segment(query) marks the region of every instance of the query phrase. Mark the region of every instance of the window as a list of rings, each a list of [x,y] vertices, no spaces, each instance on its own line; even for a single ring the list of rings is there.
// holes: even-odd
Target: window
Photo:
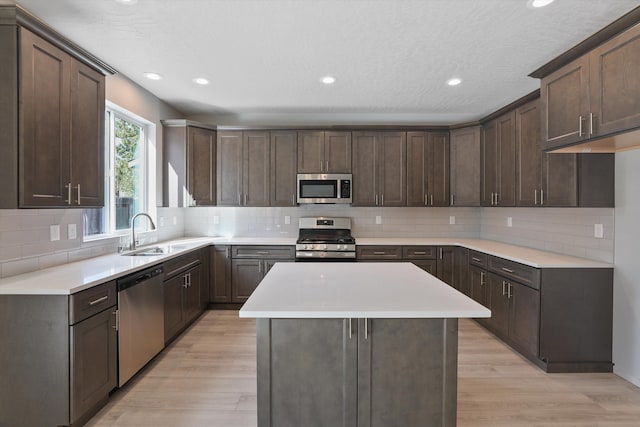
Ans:
[[[153,124],[111,103],[107,103],[105,123],[105,163],[105,207],[84,210],[84,240],[121,235],[130,232],[130,219],[138,212],[149,212],[150,208],[155,206],[150,197],[149,185],[155,181],[155,162],[153,138],[150,137],[155,134]]]

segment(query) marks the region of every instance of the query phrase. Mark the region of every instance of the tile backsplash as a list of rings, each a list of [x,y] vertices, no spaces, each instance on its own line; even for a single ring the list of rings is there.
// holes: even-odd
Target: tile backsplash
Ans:
[[[299,207],[241,207],[157,208],[156,232],[140,233],[141,245],[186,236],[296,237],[298,233],[298,218],[306,216],[344,216],[352,218],[352,232],[357,237],[441,237],[482,238],[613,263],[614,253],[614,208],[456,208],[387,207],[383,208],[328,205],[304,205]],[[119,244],[128,237],[82,242],[82,210],[60,209],[33,210],[0,210],[0,277],[6,277],[102,255],[116,252]],[[50,225],[60,225],[60,241],[50,241]],[[603,224],[603,238],[594,238],[594,224]],[[77,237],[70,240],[68,235],[69,224],[76,224]],[[375,223],[378,216],[381,224]]]

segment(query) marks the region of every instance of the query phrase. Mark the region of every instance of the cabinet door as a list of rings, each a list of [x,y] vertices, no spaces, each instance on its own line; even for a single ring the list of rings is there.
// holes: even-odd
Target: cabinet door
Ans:
[[[434,276],[436,276],[437,272],[437,260],[412,260],[411,262],[415,265],[419,267],[428,273]]]
[[[451,206],[480,206],[481,196],[481,137],[480,126],[475,127],[452,130],[450,134],[450,202]]]
[[[241,202],[242,184],[242,174],[243,170],[242,165],[242,132],[230,131],[222,131],[217,133],[217,165],[216,169],[217,179],[217,204],[228,206],[240,206]]]
[[[540,101],[536,100],[521,107],[516,110],[516,158],[517,162],[516,175],[516,206],[534,206],[541,205],[542,175],[542,150],[540,146],[540,111],[538,105]]]
[[[588,131],[586,123],[590,109],[589,102],[589,57],[585,55],[553,73],[547,76],[541,80],[541,112],[543,149],[554,148],[580,141],[588,137]]]
[[[499,166],[498,161],[498,130],[497,121],[495,120],[483,125],[482,156],[482,206],[495,206],[495,193],[497,192],[498,170]]]
[[[215,172],[216,158],[216,132],[211,130],[194,127],[188,127],[187,132],[187,189],[194,206],[211,206],[216,204],[216,176]]]
[[[270,140],[268,132],[243,132],[243,199],[242,204],[245,206],[269,206],[270,196],[270,190],[269,186],[270,178]]]
[[[640,27],[635,26],[593,50],[589,55],[590,67],[590,97],[591,112],[589,130],[594,136],[602,136],[640,127],[640,72]]]
[[[428,176],[427,185],[431,206],[449,206],[450,202],[449,175],[450,176],[449,166],[450,162],[450,145],[448,133],[434,133],[429,135],[427,156],[428,154]]]
[[[498,168],[497,205],[502,206],[515,206],[516,182],[516,158],[515,153],[516,149],[515,138],[515,133],[516,121],[515,110],[497,119],[498,133]]]
[[[543,177],[543,192],[540,196],[540,201],[542,205],[556,207],[570,207],[577,206],[578,200],[578,190],[577,179],[578,175],[577,164],[577,155],[569,153],[542,153]]]
[[[455,268],[455,278],[454,287],[465,295],[470,296],[469,269],[469,249],[461,247],[457,247],[455,251],[455,262],[454,260]]]
[[[210,301],[217,303],[232,302],[231,283],[231,246],[212,246],[210,249],[210,263],[211,271],[210,275],[211,279],[210,284]]]
[[[352,151],[351,132],[325,132],[324,139],[324,159],[325,163],[324,172],[337,173],[352,173]]]
[[[71,182],[70,169],[70,77],[71,57],[61,50],[26,30],[20,30],[22,48],[21,67],[21,113],[22,150],[19,170],[21,175],[20,207],[60,207],[69,206],[73,199],[69,200]]]
[[[295,131],[281,131],[277,132],[271,132],[271,140],[270,153],[271,157],[270,204],[272,206],[296,206],[296,184],[297,162],[297,135]]]
[[[540,307],[540,292],[528,287],[515,282],[510,282],[511,288],[509,293],[510,299],[509,324],[509,337],[531,355],[537,357],[539,353],[539,329]]]
[[[430,198],[428,192],[427,184],[429,175],[429,169],[428,164],[429,160],[428,145],[428,134],[425,132],[407,132],[407,206],[430,206]]]
[[[297,159],[298,165],[298,173],[319,173],[324,172],[324,132],[318,131],[302,131],[298,133],[298,151]]]
[[[356,320],[340,319],[257,319],[258,425],[266,427],[299,426],[355,427],[361,425],[357,421],[357,349],[358,341]]]
[[[487,272],[482,269],[472,265],[469,265],[469,275],[470,297],[487,308],[489,306],[488,302],[487,293]]]
[[[71,425],[101,400],[107,398],[109,394],[117,385],[117,334],[115,322],[115,306],[70,327],[71,363]]]
[[[186,287],[183,288],[183,301],[184,317],[186,322],[189,322],[200,314],[200,288],[201,284],[202,266],[198,266],[185,273]]]
[[[456,421],[457,341],[457,319],[358,319],[358,426],[376,427],[391,426],[415,427],[434,426],[454,426]],[[434,350],[438,349],[436,357]],[[454,401],[453,405],[446,404]]]
[[[508,289],[509,283],[503,278],[492,273],[488,273],[487,279],[489,306],[488,308],[491,310],[491,318],[487,319],[487,324],[500,335],[507,338],[509,330],[509,306]]]
[[[87,207],[102,207],[104,203],[104,157],[105,147],[104,143],[105,135],[104,127],[105,119],[105,79],[104,75],[77,61],[71,60],[71,136],[70,151],[71,161],[72,205]]]
[[[163,283],[164,299],[164,331],[165,343],[171,340],[182,328],[186,321],[184,317],[183,302],[183,291],[185,283],[183,275],[178,275],[173,278],[168,280]]]
[[[385,206],[406,206],[406,132],[380,132],[376,143],[378,152],[378,174],[380,205]]]
[[[378,155],[376,151],[376,132],[353,132],[353,155],[352,159],[353,165],[353,186],[352,193],[353,201],[352,206],[376,206],[379,202],[377,177],[378,173],[377,169]]]
[[[438,247],[437,270],[437,277],[444,282],[451,286],[454,286],[455,280],[455,253],[456,247],[452,246],[444,246],[442,247]]]
[[[237,303],[241,303],[245,302],[256,288],[264,276],[264,264],[262,259],[234,259],[232,262],[232,302]]]

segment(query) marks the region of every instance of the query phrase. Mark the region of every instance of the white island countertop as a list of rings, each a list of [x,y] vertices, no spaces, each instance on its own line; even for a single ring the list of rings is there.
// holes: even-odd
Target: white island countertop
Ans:
[[[272,268],[249,298],[240,311],[240,317],[255,318],[476,318],[491,317],[489,310],[411,263],[361,263],[320,262],[316,263],[278,263]]]

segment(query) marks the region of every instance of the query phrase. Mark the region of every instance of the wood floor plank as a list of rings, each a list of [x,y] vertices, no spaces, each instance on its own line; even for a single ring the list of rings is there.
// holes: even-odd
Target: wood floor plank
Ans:
[[[166,349],[124,387],[113,394],[108,405],[87,424],[93,427],[115,426],[134,427],[146,426],[197,427],[256,427],[256,373],[255,320],[238,318],[238,311],[208,311],[187,331]],[[640,389],[614,374],[546,374],[471,320],[460,320],[459,327],[458,427],[640,427]]]

